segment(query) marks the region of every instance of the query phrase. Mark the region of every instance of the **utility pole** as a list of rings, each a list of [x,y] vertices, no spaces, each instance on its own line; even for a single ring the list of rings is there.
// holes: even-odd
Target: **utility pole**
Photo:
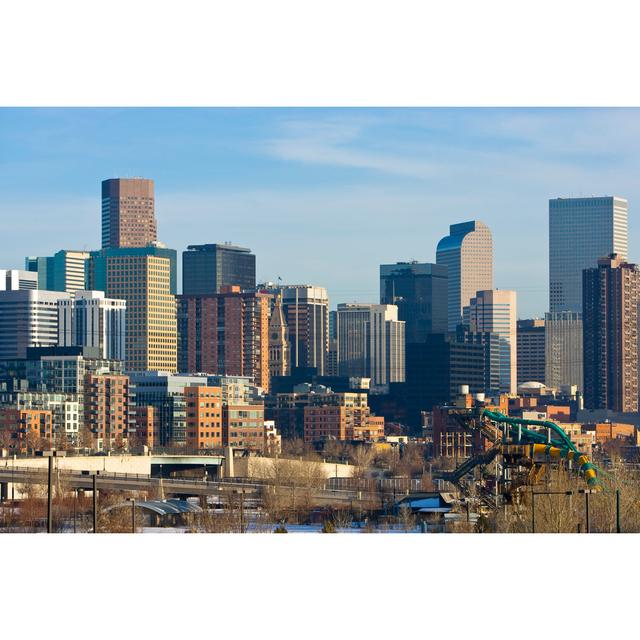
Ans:
[[[617,533],[621,533],[620,513],[620,491],[618,488],[616,491],[616,531]]]
[[[97,475],[94,471],[93,478],[93,489],[92,493],[93,505],[93,533],[97,533]]]
[[[78,491],[77,487],[74,491],[74,495],[73,516],[73,531],[75,534],[77,530],[76,527],[77,504]]]
[[[240,531],[241,533],[245,533],[244,524],[244,489],[240,489]]]
[[[64,457],[67,453],[64,451],[57,451],[53,448],[52,450],[41,452],[41,456],[48,457],[48,468],[47,491],[47,533],[53,533],[53,511],[52,507],[53,491],[53,484],[52,480],[53,476],[53,457]]]
[[[135,498],[131,498],[132,506],[132,533],[136,533],[135,518]]]
[[[532,488],[531,495],[532,517],[532,533],[535,533],[535,493],[533,490],[533,486]]]
[[[589,507],[589,499],[590,491],[586,489],[585,494],[586,516],[586,534],[590,533],[590,528]]]

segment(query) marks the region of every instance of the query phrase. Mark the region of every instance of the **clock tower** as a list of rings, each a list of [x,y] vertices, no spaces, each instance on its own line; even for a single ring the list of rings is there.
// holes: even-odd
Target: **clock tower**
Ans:
[[[270,378],[274,376],[286,376],[290,374],[290,352],[288,330],[287,324],[285,320],[282,308],[282,301],[281,294],[277,294],[274,307],[269,324],[269,372]]]

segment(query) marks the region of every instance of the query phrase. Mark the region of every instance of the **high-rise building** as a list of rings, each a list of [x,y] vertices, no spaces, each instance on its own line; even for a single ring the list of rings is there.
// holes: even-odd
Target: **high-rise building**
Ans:
[[[83,429],[88,432],[86,441],[91,443],[91,449],[100,451],[123,448],[129,435],[130,398],[129,393],[129,380],[127,376],[121,375],[88,373],[85,377],[84,386],[84,414]]]
[[[8,270],[4,269],[0,269],[0,291],[34,290],[42,288],[38,286],[38,275],[27,270],[27,271],[12,269]]]
[[[102,249],[113,249],[135,247],[145,247],[157,241],[157,233],[154,202],[154,185],[153,180],[138,178],[115,178],[102,181]]]
[[[477,220],[450,225],[450,234],[440,240],[437,246],[436,263],[447,267],[448,285],[448,331],[453,332],[462,321],[463,308],[468,305],[478,291],[493,289],[493,249],[491,232],[485,224]]]
[[[394,305],[379,305],[373,304],[347,303],[338,305],[336,318],[338,375],[352,377],[369,377],[374,385],[381,386],[396,382],[405,382],[405,322],[398,320],[398,307]]]
[[[447,332],[447,306],[448,287],[447,268],[443,265],[413,262],[380,265],[380,303],[386,305],[396,305],[398,309],[398,319],[405,322],[405,337],[407,343],[421,342],[430,334]]]
[[[263,293],[241,292],[239,286],[224,286],[219,294],[203,296],[183,295],[178,298],[179,371],[187,373],[202,372],[212,374],[250,376],[256,385],[268,390],[269,386],[269,313],[271,296]]]
[[[560,311],[545,314],[545,378],[544,382],[548,387],[576,386],[579,390],[583,390],[583,324],[581,312],[565,311]]]
[[[517,382],[518,386],[523,383],[533,381],[545,383],[545,319],[525,319],[517,321]]]
[[[614,197],[558,198],[549,200],[549,276],[550,312],[569,311],[582,312],[582,270],[594,267],[600,257],[616,253],[625,260],[628,250],[628,226],[627,199]]]
[[[220,293],[225,286],[238,286],[242,291],[255,289],[256,283],[256,257],[249,249],[229,244],[207,244],[203,245],[189,245],[182,255],[182,295],[211,295]]]
[[[92,253],[90,268],[90,289],[104,291],[107,297],[126,301],[126,328],[125,359],[127,371],[144,371],[148,370],[172,372],[177,371],[177,335],[175,294],[176,290],[176,251],[158,246],[136,248],[105,249]]]
[[[272,294],[282,296],[282,308],[288,327],[291,352],[291,367],[311,367],[316,369],[318,375],[324,375],[329,342],[329,302],[326,288],[310,285],[267,285],[260,289]]]
[[[638,412],[638,306],[640,302],[640,270],[637,265],[628,263],[620,256],[613,254],[599,259],[597,268],[587,269],[583,272],[584,397],[586,409],[606,409],[616,412]]]
[[[498,336],[500,356],[500,388],[496,390],[505,393],[516,393],[517,389],[516,295],[516,291],[498,290],[480,290],[470,301],[469,305],[464,307],[463,313],[465,326],[474,332],[489,332]]]
[[[64,291],[71,293],[86,289],[87,277],[87,267],[90,253],[82,251],[62,250],[50,257],[25,257],[25,267],[29,272],[37,272],[38,288],[54,291]]]
[[[58,304],[58,345],[63,346],[80,346],[97,347],[105,358],[117,360],[125,360],[126,326],[126,301],[106,298],[103,291],[88,291],[80,290],[75,293],[75,298],[60,300]]]
[[[223,444],[222,396],[220,387],[208,386],[187,386],[184,391],[186,404],[186,445],[188,449],[210,449],[221,448]]]
[[[432,411],[434,406],[444,404],[455,398],[461,385],[468,385],[471,393],[480,393],[485,391],[485,350],[482,344],[471,342],[459,342],[446,334],[433,334],[428,336],[425,342],[407,345],[406,368],[406,379],[403,402],[406,407],[408,425],[416,432],[422,426],[421,411]]]
[[[282,300],[280,295],[277,295],[269,323],[269,378],[276,376],[288,376],[290,371],[290,353],[289,334],[287,325],[282,308]]]
[[[58,301],[70,297],[68,293],[25,289],[0,291],[0,359],[22,358],[26,357],[27,348],[37,346],[56,346],[58,342]]]

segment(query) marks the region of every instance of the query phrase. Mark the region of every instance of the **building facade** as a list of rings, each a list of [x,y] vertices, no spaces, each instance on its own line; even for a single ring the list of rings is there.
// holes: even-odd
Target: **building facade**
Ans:
[[[90,445],[90,449],[99,451],[123,449],[127,443],[129,432],[130,408],[129,377],[122,375],[88,373],[85,377],[84,386],[84,421],[83,428],[90,433],[86,443]]]
[[[310,285],[266,285],[260,289],[274,295],[282,295],[282,307],[288,329],[291,353],[290,362],[292,367],[314,367],[319,375],[324,375],[329,342],[329,301],[326,288]]]
[[[269,315],[271,296],[263,293],[241,292],[239,286],[224,286],[219,294],[204,296],[181,295],[178,300],[179,370],[186,373],[203,372],[213,374],[243,376],[250,376],[256,385],[269,390]]]
[[[14,269],[0,269],[0,291],[35,290],[41,288],[39,286],[38,275],[28,270],[27,271]]]
[[[488,332],[498,336],[500,357],[500,382],[499,389],[490,391],[499,391],[505,393],[517,393],[517,355],[516,320],[517,316],[515,291],[499,290],[491,290],[478,291],[470,301],[469,305],[464,308],[464,323],[472,332]]]
[[[544,382],[548,387],[576,386],[579,390],[583,390],[583,326],[582,313],[569,311],[562,311],[545,314],[545,378]]]
[[[584,358],[584,400],[586,409],[606,409],[616,412],[638,412],[638,306],[640,302],[640,270],[637,265],[628,263],[620,256],[613,254],[608,257],[599,259],[597,268],[587,269],[583,272],[583,336]]]
[[[177,328],[175,295],[176,291],[176,251],[158,246],[148,246],[139,248],[108,249],[92,253],[90,269],[90,285],[92,290],[104,291],[107,298],[126,301],[125,344],[126,371],[144,371],[148,370],[173,372],[177,371]]]
[[[157,241],[157,228],[155,216],[154,182],[148,179],[138,178],[115,178],[102,181],[102,249],[113,249],[137,247],[145,247]]]
[[[517,321],[517,384],[519,387],[522,383],[533,381],[545,383],[545,319],[525,319]]]
[[[447,267],[439,264],[419,263],[414,261],[380,265],[380,305],[396,305],[398,309],[398,319],[405,322],[405,331],[406,343],[422,342],[428,334],[447,332],[448,322],[448,284]]]
[[[601,257],[616,253],[624,259],[628,253],[628,207],[626,198],[615,197],[559,198],[549,200],[549,309],[551,313],[565,311],[582,313],[582,273],[584,269],[593,268]]]
[[[448,288],[447,321],[448,331],[453,332],[462,321],[463,308],[468,305],[478,291],[493,289],[493,248],[491,232],[485,224],[479,221],[470,221],[451,225],[449,235],[441,239],[437,246],[436,263],[447,267]]]
[[[290,348],[288,327],[283,313],[281,296],[277,294],[269,323],[269,379],[275,376],[288,376],[290,371]]]
[[[374,385],[381,386],[405,380],[405,322],[398,320],[398,307],[394,305],[385,305],[350,303],[338,304],[336,319],[337,351],[338,376],[369,377]]]
[[[218,449],[223,446],[222,395],[220,387],[206,386],[188,386],[184,389],[186,405],[186,445],[188,449]]]
[[[40,346],[45,347],[58,345],[58,302],[69,298],[70,294],[63,292],[55,292],[27,289],[0,291],[0,360],[16,358],[25,358],[29,347]]]
[[[82,251],[62,250],[50,257],[25,257],[25,267],[28,271],[37,273],[39,289],[55,291],[64,291],[72,294],[77,291],[86,289],[88,273],[88,261],[90,257],[90,253]]]
[[[126,301],[106,298],[102,291],[90,291],[78,290],[73,298],[58,301],[58,346],[85,346],[98,348],[104,358],[110,359],[125,360],[126,328]]]
[[[255,290],[256,284],[256,257],[249,249],[229,244],[207,244],[203,245],[189,245],[182,255],[182,295],[194,295],[201,296],[219,294],[226,286],[238,286],[241,291]]]

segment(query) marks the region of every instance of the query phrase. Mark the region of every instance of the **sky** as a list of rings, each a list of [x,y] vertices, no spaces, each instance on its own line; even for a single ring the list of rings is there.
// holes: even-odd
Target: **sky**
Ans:
[[[189,244],[229,242],[250,248],[257,256],[257,280],[327,286],[332,307],[341,302],[378,302],[380,264],[411,260],[434,262],[437,242],[448,233],[448,225],[478,218],[492,230],[494,247],[494,287],[517,290],[518,318],[539,317],[548,309],[548,200],[555,197],[617,195],[629,199],[630,260],[640,261],[635,206],[640,199],[640,110],[628,108],[395,108],[1,108],[0,113],[0,214],[2,224],[0,268],[22,268],[26,255],[51,255],[59,249],[95,249],[100,247],[100,182],[105,178],[138,176],[154,179],[159,240],[181,252]]]

